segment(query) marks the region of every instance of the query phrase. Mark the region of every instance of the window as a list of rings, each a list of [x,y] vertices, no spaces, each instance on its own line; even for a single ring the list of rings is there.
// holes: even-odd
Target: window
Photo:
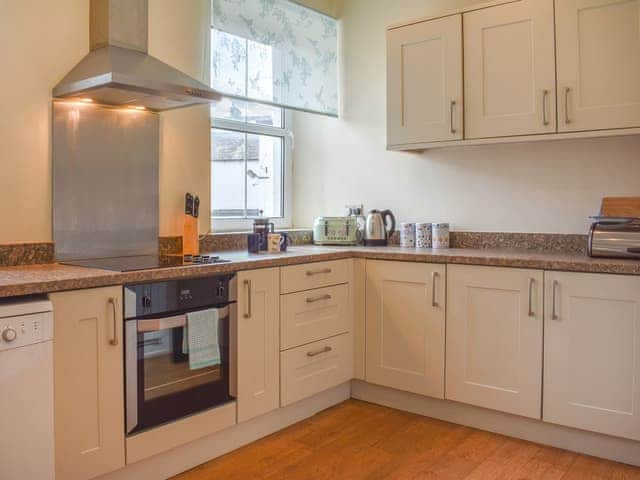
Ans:
[[[212,166],[211,170],[213,227],[219,230],[246,230],[251,225],[251,219],[260,216],[272,218],[278,227],[291,227],[290,201],[291,183],[291,138],[289,114],[284,108],[228,97],[211,107],[212,125]],[[214,88],[219,88],[222,82],[239,96],[243,96],[249,91],[262,91],[262,96],[268,96],[272,84],[269,76],[273,63],[271,47],[236,36],[212,29],[212,75]]]

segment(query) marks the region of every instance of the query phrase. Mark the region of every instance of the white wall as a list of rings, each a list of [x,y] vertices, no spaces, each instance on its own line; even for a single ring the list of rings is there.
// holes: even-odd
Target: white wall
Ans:
[[[341,214],[345,204],[363,202],[366,208],[391,208],[400,221],[449,221],[455,230],[532,232],[585,233],[589,223],[587,217],[597,212],[601,197],[607,195],[640,195],[640,136],[629,137],[454,148],[429,151],[423,154],[386,152],[385,148],[386,126],[386,83],[385,28],[388,24],[478,2],[470,0],[339,0],[337,7],[342,33],[341,49],[343,55],[341,68],[342,100],[341,119],[334,119],[298,113],[294,117],[295,142],[294,163],[294,222],[296,226],[310,226],[315,216]]]

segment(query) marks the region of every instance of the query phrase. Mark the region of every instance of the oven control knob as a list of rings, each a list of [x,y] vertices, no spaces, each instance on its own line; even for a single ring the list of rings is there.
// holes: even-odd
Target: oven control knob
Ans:
[[[142,297],[142,304],[143,308],[150,308],[151,306],[151,299],[150,297],[145,295],[145,296]]]
[[[2,338],[5,342],[9,343],[14,341],[17,337],[17,333],[15,329],[11,327],[7,327],[2,333]]]

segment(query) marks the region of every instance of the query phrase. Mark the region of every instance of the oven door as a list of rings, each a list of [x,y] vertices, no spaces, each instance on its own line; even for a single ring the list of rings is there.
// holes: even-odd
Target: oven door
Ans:
[[[125,327],[126,432],[132,434],[196,413],[232,400],[230,393],[230,381],[229,328],[237,305],[231,304],[221,308],[215,308],[218,314],[217,351],[214,365],[194,369],[190,367],[187,333],[187,313],[161,317],[126,320]]]

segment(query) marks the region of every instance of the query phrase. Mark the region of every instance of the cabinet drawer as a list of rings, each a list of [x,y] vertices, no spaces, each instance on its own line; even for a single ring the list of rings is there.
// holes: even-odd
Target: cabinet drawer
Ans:
[[[295,292],[344,283],[347,283],[349,279],[349,260],[338,260],[334,261],[321,262],[291,266],[281,268],[281,290],[283,294]]]
[[[347,333],[328,339],[286,351],[281,353],[281,406],[285,406],[350,380],[353,376],[353,347],[351,334]]]
[[[309,343],[350,331],[349,284],[340,285],[284,295],[280,297],[281,307],[280,348],[283,350]]]

